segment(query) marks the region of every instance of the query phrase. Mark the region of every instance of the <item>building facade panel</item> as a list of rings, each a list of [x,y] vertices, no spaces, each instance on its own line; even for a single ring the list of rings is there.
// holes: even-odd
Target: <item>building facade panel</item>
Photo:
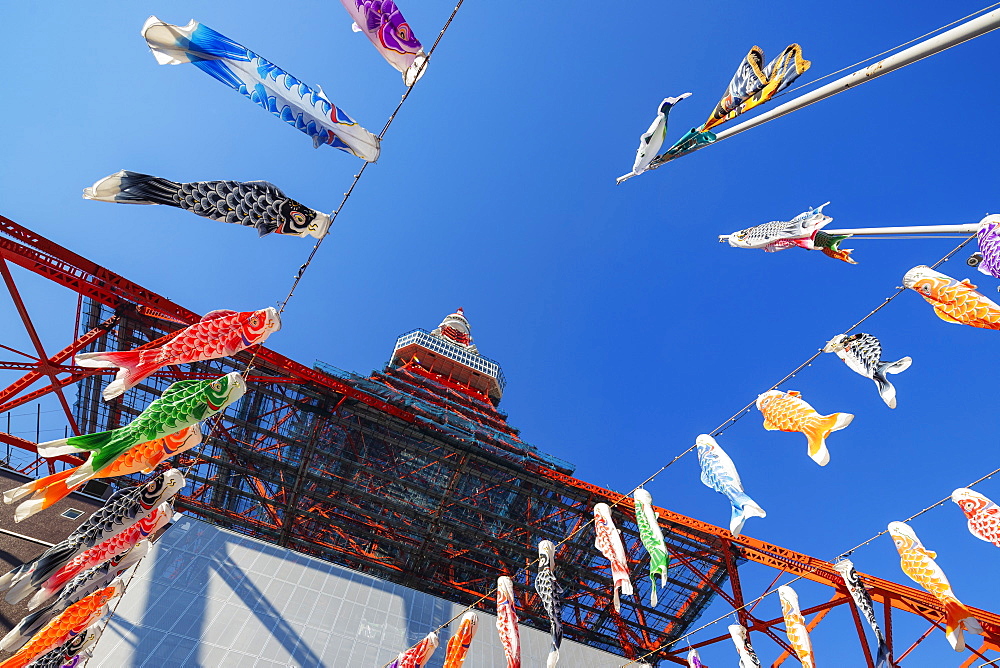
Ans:
[[[213,668],[238,667],[271,668],[364,667],[377,668],[390,662],[400,652],[463,611],[463,607],[440,598],[223,529],[189,517],[182,517],[165,533],[138,568],[89,666],[107,668]],[[490,668],[506,664],[492,615],[481,612],[478,629],[465,668]],[[622,665],[621,657],[567,640],[562,645],[560,665],[608,668]],[[524,666],[544,666],[549,647],[549,634],[521,625],[522,661]],[[440,632],[441,644],[427,668],[441,668],[449,635],[447,628]]]

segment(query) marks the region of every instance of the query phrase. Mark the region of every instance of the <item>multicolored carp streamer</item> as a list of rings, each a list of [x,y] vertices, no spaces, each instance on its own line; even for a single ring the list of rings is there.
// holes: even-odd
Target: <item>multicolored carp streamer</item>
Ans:
[[[954,491],[951,498],[961,509],[967,518],[968,529],[975,537],[1000,547],[1000,507],[994,502],[985,496],[967,488],[959,488]]]
[[[947,322],[994,330],[1000,329],[1000,306],[976,291],[976,287],[967,279],[959,281],[921,264],[904,274],[903,285],[918,292],[933,308],[937,316]]]
[[[236,181],[211,181],[180,183],[149,175],[123,170],[102,179],[82,192],[85,199],[115,203],[173,206],[213,220],[255,228],[261,237],[271,233],[282,235],[324,237],[329,230],[330,216],[305,206],[285,195],[277,186],[265,181],[240,182]]]
[[[649,555],[649,575],[651,582],[651,606],[655,607],[658,602],[656,580],[659,575],[661,588],[666,587],[669,559],[663,535],[658,520],[658,515],[653,507],[651,494],[643,488],[638,488],[633,493],[636,522],[642,543]]]
[[[535,589],[548,616],[550,623],[551,645],[550,651],[547,657],[546,668],[553,668],[557,665],[559,658],[559,649],[562,641],[563,631],[561,619],[563,590],[555,575],[555,546],[550,540],[541,540],[538,546],[538,571],[535,582]]]
[[[633,595],[633,589],[629,574],[627,557],[620,533],[613,520],[610,508],[607,503],[599,503],[594,506],[595,546],[610,563],[613,583],[613,598],[615,611],[620,613],[620,603],[619,592],[623,595]]]
[[[854,235],[852,234],[833,235],[819,230],[813,239],[814,247],[820,250],[829,257],[851,264],[858,264],[851,256],[853,249],[841,249],[840,244]]]
[[[704,485],[724,495],[730,500],[732,510],[730,529],[735,536],[740,534],[746,520],[751,517],[766,517],[766,512],[745,493],[740,477],[734,463],[712,436],[705,434],[697,436],[696,442],[698,457],[701,468],[701,480]]]
[[[38,589],[55,573],[72,559],[129,528],[152,513],[154,509],[177,494],[186,483],[182,473],[174,468],[154,478],[144,485],[117,491],[79,527],[63,541],[48,549],[36,559],[15,568],[0,577],[0,591],[7,591],[6,600],[11,603],[17,602],[30,592]]]
[[[665,97],[659,106],[657,116],[653,121],[646,132],[640,137],[640,141],[632,171],[632,175],[638,175],[647,170],[662,148],[666,137],[668,115],[673,106],[692,94],[688,92],[676,97]]]
[[[65,610],[49,622],[39,631],[15,654],[0,664],[0,668],[23,668],[37,658],[69,640],[71,635],[78,634],[102,617],[108,610],[107,603],[124,592],[124,585],[121,580],[117,580],[109,586],[82,599]]]
[[[401,73],[405,85],[412,86],[424,74],[428,57],[423,50],[420,42],[415,36],[396,5],[392,0],[341,0],[341,3],[355,21],[352,27],[355,32],[363,32],[389,64]]]
[[[151,473],[160,463],[201,443],[202,435],[198,424],[158,439],[139,444],[127,450],[99,470],[94,471],[85,463],[79,466],[32,481],[3,493],[3,501],[8,504],[16,502],[30,494],[31,498],[19,505],[15,511],[15,522],[20,521],[54,505],[90,479],[115,477],[139,473]]]
[[[47,457],[90,451],[92,456],[65,482],[69,487],[100,470],[134,446],[180,431],[222,411],[243,396],[246,390],[246,385],[239,371],[230,373],[215,380],[184,380],[173,383],[129,424],[113,430],[71,437],[38,444],[37,449],[39,455]]]
[[[874,381],[878,389],[879,394],[888,407],[895,408],[897,403],[895,386],[887,379],[887,374],[897,374],[909,368],[912,362],[911,357],[904,357],[894,362],[883,361],[881,341],[873,335],[865,333],[858,333],[849,336],[844,334],[838,335],[826,344],[823,351],[835,353],[852,370],[861,375]]]
[[[461,668],[464,664],[472,641],[477,631],[479,622],[478,615],[472,610],[463,615],[458,629],[450,639],[447,644],[443,668]]]
[[[688,653],[686,659],[688,664],[688,668],[705,668],[705,667],[701,660],[697,649],[691,649]]]
[[[501,644],[504,650],[507,668],[520,668],[521,664],[518,622],[512,579],[506,576],[500,576],[497,580],[497,590],[496,595],[497,615],[496,626]]]
[[[351,153],[369,162],[377,161],[379,154],[379,138],[366,130],[329,100],[320,87],[313,89],[270,62],[223,35],[193,20],[183,27],[163,22],[151,15],[142,28],[142,35],[159,64],[191,63],[287,123],[311,137],[315,148],[325,144]]]
[[[809,209],[788,221],[773,221],[734,232],[728,236],[728,242],[731,247],[750,249],[762,249],[766,252],[775,252],[790,248],[797,247],[809,250],[822,250],[826,255],[853,264],[857,264],[850,256],[851,250],[840,249],[839,244],[852,235],[831,235],[821,232],[822,228],[831,222],[833,218],[822,213],[823,208],[831,203],[827,202],[817,207]]]
[[[851,596],[856,606],[871,627],[876,637],[877,646],[876,668],[886,668],[888,660],[888,647],[884,636],[875,616],[874,605],[870,595],[864,586],[850,559],[844,559],[834,564],[834,569],[840,573]]]
[[[740,662],[738,668],[761,668],[761,664],[751,645],[748,632],[746,628],[739,624],[728,625],[728,630],[738,653]]]
[[[28,603],[29,609],[33,609],[59,592],[68,581],[85,570],[125,554],[141,541],[150,539],[160,529],[166,527],[173,518],[174,512],[170,503],[166,501],[146,517],[139,520],[131,526],[72,559],[45,581]]]
[[[119,368],[115,380],[106,387],[102,394],[106,401],[122,394],[163,367],[228,357],[252,346],[260,344],[281,327],[280,318],[274,306],[257,311],[241,312],[230,310],[215,310],[203,316],[200,321],[181,330],[166,343],[158,347],[118,352],[108,351],[81,353],[75,356],[76,365],[93,368]]]
[[[26,616],[0,641],[0,649],[11,651],[18,649],[32,637],[37,631],[69,606],[97,591],[106,587],[117,577],[126,570],[137,563],[148,552],[149,542],[143,539],[133,548],[99,565],[82,572],[67,583],[53,603]]]
[[[800,610],[797,593],[790,586],[784,585],[778,588],[778,592],[787,636],[792,647],[803,668],[815,668],[812,646],[803,616]]]
[[[102,630],[98,625],[94,624],[79,633],[75,634],[71,633],[69,639],[57,647],[31,662],[26,668],[58,668],[75,667],[81,659],[89,658],[93,648],[101,636]]]
[[[413,647],[400,654],[394,662],[388,668],[422,668],[429,660],[439,645],[439,640],[436,633],[431,632]]]
[[[796,391],[783,392],[778,390],[771,390],[758,396],[755,404],[764,416],[764,429],[803,433],[807,437],[809,457],[822,467],[829,463],[829,454],[825,441],[831,432],[848,427],[855,415],[848,413],[836,413],[825,416],[819,414],[806,402],[800,398],[800,393]]]
[[[741,114],[769,101],[778,93],[786,88],[811,66],[811,62],[803,59],[801,48],[798,44],[790,44],[780,55],[765,66],[763,50],[758,46],[753,46],[738,68],[724,95],[700,130],[705,131],[736,117]]]
[[[900,556],[902,569],[905,574],[934,596],[945,606],[945,626],[947,639],[955,651],[962,652],[965,648],[964,631],[983,635],[982,628],[969,609],[957,599],[945,574],[935,561],[937,554],[924,548],[912,528],[902,522],[891,522],[888,526],[888,531]]]

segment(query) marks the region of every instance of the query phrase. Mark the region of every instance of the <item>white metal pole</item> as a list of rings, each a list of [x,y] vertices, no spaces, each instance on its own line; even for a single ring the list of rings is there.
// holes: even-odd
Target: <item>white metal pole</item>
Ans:
[[[715,143],[822,100],[962,43],[987,33],[1000,27],[1000,8],[967,22],[888,57],[871,65],[785,103],[744,122],[719,132]],[[630,173],[618,178],[619,184],[635,175]],[[666,163],[654,161],[648,169],[654,169]],[[699,150],[707,145],[701,145],[690,151]]]
[[[971,224],[922,226],[882,227],[843,229],[825,229],[821,231],[831,235],[865,235],[869,236],[896,235],[942,234],[957,233],[972,234],[978,231],[980,223]],[[719,235],[719,242],[726,242],[731,235]]]

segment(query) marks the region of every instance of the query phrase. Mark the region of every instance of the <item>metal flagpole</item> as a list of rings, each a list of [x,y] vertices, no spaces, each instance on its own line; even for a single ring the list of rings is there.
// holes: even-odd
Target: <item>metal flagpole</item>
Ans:
[[[1000,8],[933,37],[873,64],[772,109],[744,122],[719,132],[715,143],[822,100],[962,43],[968,41],[1000,27]],[[649,169],[654,169],[671,160],[658,158],[650,164]],[[617,182],[621,183],[636,174],[629,173],[618,178]],[[701,149],[710,144],[702,144],[682,155]]]
[[[947,234],[959,233],[964,234],[972,234],[978,231],[980,223],[971,224],[924,226],[880,227],[845,229],[824,229],[823,232],[832,235],[863,235],[870,236],[893,235]],[[717,236],[720,243],[728,241],[730,234]]]

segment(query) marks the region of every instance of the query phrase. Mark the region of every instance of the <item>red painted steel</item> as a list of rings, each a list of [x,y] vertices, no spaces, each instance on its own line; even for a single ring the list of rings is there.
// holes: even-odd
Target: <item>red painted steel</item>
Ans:
[[[339,491],[320,498],[313,495],[314,479],[305,477],[305,455],[273,474],[263,468],[282,465],[288,453],[264,431],[255,434],[230,422],[219,431],[227,473],[250,479],[252,492],[240,489],[239,494],[255,499],[263,511],[260,515],[238,514],[203,500],[209,492],[236,488],[224,480],[210,479],[196,486],[182,504],[187,509],[224,524],[237,522],[294,549],[339,556],[349,564],[368,563],[380,573],[396,573],[410,586],[420,587],[422,576],[472,600],[487,595],[488,578],[469,580],[460,574],[407,575],[399,560],[379,547],[387,538],[415,549],[436,550],[429,533],[416,535],[416,528],[429,517],[432,525],[449,521],[446,512],[452,505],[476,503],[478,496],[517,482],[510,478],[492,482],[477,493],[457,496],[466,468],[478,464],[461,455],[441,453],[441,460],[457,466],[445,485],[438,507],[411,513],[396,505],[364,517],[338,498],[340,494],[375,499],[422,470],[412,467],[390,474],[368,471],[381,487],[357,488],[351,479],[331,475],[328,482]],[[105,370],[82,369],[65,363],[78,351],[107,334],[124,312],[181,324],[197,322],[199,315],[82,257],[0,215],[0,269],[38,356],[21,362],[0,362],[0,368],[24,370],[26,374],[0,391],[0,413],[55,392],[71,425],[75,424],[62,388]],[[669,537],[719,561],[723,576],[701,568],[690,556],[674,553],[674,561],[691,571],[699,589],[716,592],[739,610],[738,617],[752,632],[767,635],[785,650],[788,645],[771,631],[782,618],[760,619],[744,606],[745,595],[738,570],[741,561],[749,561],[830,587],[832,596],[828,602],[802,610],[815,624],[832,608],[846,604],[851,610],[866,666],[872,666],[863,624],[831,563],[746,536],[731,536],[730,531],[660,508],[661,527]],[[523,468],[532,478],[520,481],[534,493],[547,493],[548,505],[535,509],[530,494],[525,514],[533,524],[520,526],[514,521],[491,537],[488,546],[451,545],[443,556],[490,568],[491,559],[509,549],[525,550],[535,527],[556,522],[568,529],[585,527],[593,502],[619,503],[628,498],[555,470],[529,452]],[[46,355],[6,263],[13,263],[117,312],[52,356]],[[358,388],[355,383],[307,367],[265,347],[252,350],[258,372],[248,379],[267,388],[295,387],[339,398],[330,414],[337,415],[349,405],[363,405],[373,415],[426,432],[436,429],[414,411]],[[607,569],[595,567],[590,575],[574,583],[587,588],[587,595],[573,594],[573,625],[582,629],[606,619],[614,629],[623,655],[633,659],[657,649],[654,660],[684,666],[685,647],[664,646],[662,638],[677,629],[652,627],[646,620],[647,611],[635,600],[635,619],[628,620],[613,611],[610,595],[589,588],[592,580],[607,578]],[[517,443],[517,433],[500,414],[478,407],[481,396],[410,363],[378,378],[389,394],[400,389],[399,381],[442,410],[453,410],[509,435]],[[926,592],[864,574],[860,576],[875,600],[885,605],[884,631],[891,648],[893,638],[892,609],[921,617],[935,628],[943,615],[942,605]],[[1000,614],[972,608],[984,628],[985,642],[976,655],[1000,645]],[[274,405],[261,415],[275,419],[275,431],[293,414],[319,409],[296,400]],[[419,390],[423,382],[440,385],[446,393],[471,395],[468,403],[433,396],[436,389]],[[0,442],[34,453],[35,443],[0,432]],[[359,457],[367,445],[355,440],[376,437],[362,430],[345,441]],[[161,377],[206,377],[211,374],[170,371]],[[528,609],[535,602],[533,593],[522,591],[519,602]],[[724,634],[689,646],[702,647],[730,639]],[[627,518],[635,518],[627,502],[615,507]],[[579,544],[567,542],[560,555],[569,557]],[[81,460],[67,455],[56,460],[73,466]],[[294,524],[285,513],[289,506],[298,508]],[[920,637],[902,656],[910,653],[923,641]],[[145,345],[150,347],[168,338],[169,334]],[[682,606],[696,604],[693,593]],[[639,564],[633,555],[630,563],[638,573]],[[350,532],[340,525],[350,520]]]

